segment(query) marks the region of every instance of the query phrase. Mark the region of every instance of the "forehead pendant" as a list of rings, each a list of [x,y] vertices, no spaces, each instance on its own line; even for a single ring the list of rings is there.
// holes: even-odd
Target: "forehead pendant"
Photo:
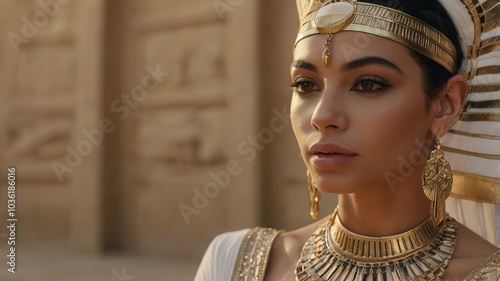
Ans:
[[[331,41],[333,34],[343,30],[348,25],[352,22],[356,9],[356,0],[348,2],[326,2],[318,11],[314,21],[317,30],[322,34],[326,34],[326,41],[324,44],[324,50],[322,54],[322,65],[329,66],[331,61],[331,53],[330,49],[331,45]]]
[[[323,66],[329,66],[331,61],[331,53],[330,49],[331,45],[331,39],[333,35],[332,33],[328,33],[326,36],[326,41],[323,46],[324,46],[324,50],[322,54],[322,59],[321,61]]]

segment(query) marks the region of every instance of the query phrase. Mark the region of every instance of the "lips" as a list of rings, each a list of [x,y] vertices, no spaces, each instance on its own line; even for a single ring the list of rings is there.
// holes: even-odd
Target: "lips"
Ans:
[[[322,144],[317,143],[319,144],[314,144],[309,150],[311,154],[330,154],[328,155],[335,154],[356,155],[358,155],[356,153],[344,148],[337,145],[328,143]]]
[[[309,152],[312,156],[311,160],[316,167],[320,169],[334,169],[344,165],[350,162],[356,158],[358,154],[354,152],[340,146],[333,144],[329,143],[321,144],[318,143],[313,145],[309,150]]]

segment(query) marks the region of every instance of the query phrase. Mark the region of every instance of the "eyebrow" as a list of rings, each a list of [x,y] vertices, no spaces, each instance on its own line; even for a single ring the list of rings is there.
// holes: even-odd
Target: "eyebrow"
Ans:
[[[298,60],[293,62],[292,61],[291,68],[300,68],[309,70],[317,73],[318,71],[316,67],[312,64],[308,62],[302,60]]]
[[[349,62],[343,66],[340,71],[345,72],[358,68],[369,65],[375,64],[391,68],[402,74],[404,74],[398,66],[391,62],[385,59],[380,57],[371,56],[369,57],[365,57]],[[318,72],[316,66],[306,61],[298,60],[291,63],[291,68],[300,68],[309,70],[314,72]]]
[[[398,66],[397,66],[393,63],[385,59],[380,57],[371,56],[369,57],[365,57],[351,61],[342,66],[341,70],[342,72],[346,72],[351,70],[365,66],[374,64],[382,66],[391,68],[395,70],[401,74],[404,74]]]

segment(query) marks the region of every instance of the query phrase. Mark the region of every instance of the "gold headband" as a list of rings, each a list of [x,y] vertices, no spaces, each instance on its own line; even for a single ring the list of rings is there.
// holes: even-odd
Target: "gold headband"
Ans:
[[[324,3],[320,0],[308,1],[298,0],[298,4],[299,14],[301,18],[300,27],[295,44],[306,37],[317,34],[330,34],[345,30],[362,32],[379,36],[389,39],[404,45],[420,53],[441,65],[451,72],[456,71],[456,49],[452,42],[444,35],[436,29],[424,22],[416,18],[397,10],[373,4],[354,1],[341,1],[335,0]]]

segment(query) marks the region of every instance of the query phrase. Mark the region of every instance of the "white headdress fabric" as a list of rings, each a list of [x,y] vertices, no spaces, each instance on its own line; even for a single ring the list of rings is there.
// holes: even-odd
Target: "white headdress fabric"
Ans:
[[[466,111],[462,114],[460,120],[449,133],[442,137],[442,143],[445,150],[445,154],[454,172],[454,182],[452,194],[455,198],[448,199],[447,209],[450,214],[490,241],[500,247],[500,68],[500,4],[498,0],[439,0],[447,10],[459,32],[464,58],[460,72],[469,78],[470,92],[468,99]]]

